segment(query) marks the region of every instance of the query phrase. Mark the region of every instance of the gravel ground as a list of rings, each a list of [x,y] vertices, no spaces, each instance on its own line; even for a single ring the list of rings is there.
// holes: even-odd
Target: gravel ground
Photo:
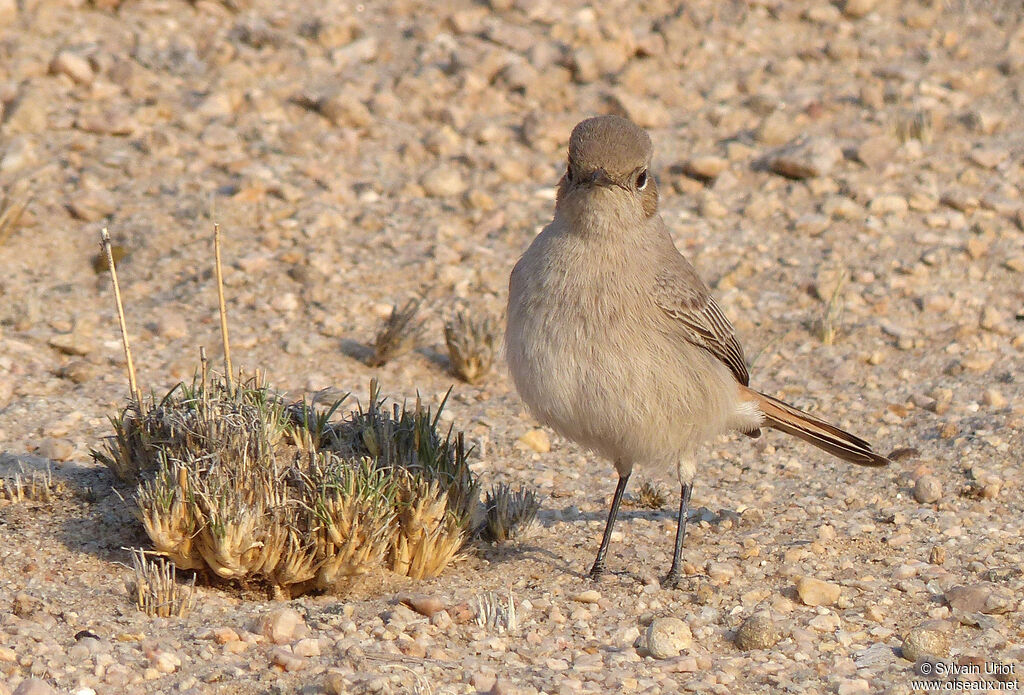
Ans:
[[[566,2],[330,3],[146,0],[0,0],[0,189],[10,202],[31,196],[26,212],[0,239],[0,475],[52,468],[52,499],[0,504],[0,693],[473,693],[910,693],[915,680],[959,666],[962,681],[986,677],[1019,684],[1024,654],[1021,462],[1024,443],[1024,33],[1019,3],[998,0],[794,2]],[[276,602],[200,586],[195,610],[185,619],[149,619],[133,607],[126,547],[147,542],[107,471],[89,459],[128,392],[108,280],[93,264],[104,225],[126,253],[119,270],[141,385],[158,393],[193,373],[200,346],[219,351],[211,224],[223,226],[234,364],[266,370],[273,385],[295,397],[326,387],[363,394],[372,375],[398,400],[420,394],[433,403],[452,384],[440,326],[455,306],[500,317],[510,266],[549,217],[569,131],[585,115],[626,114],[652,133],[665,215],[681,247],[710,282],[746,348],[754,386],[847,426],[896,459],[887,470],[855,469],[779,434],[714,442],[698,475],[686,548],[690,586],[663,591],[674,529],[674,482],[652,479],[668,493],[662,509],[643,508],[632,498],[620,518],[604,580],[586,579],[614,485],[613,467],[550,433],[538,431],[500,368],[480,386],[457,384],[448,413],[480,452],[473,466],[482,481],[529,485],[545,496],[536,531],[522,542],[470,551],[436,580],[417,582],[381,576],[348,594]],[[417,350],[374,370],[362,363],[382,315],[416,293],[427,296],[428,338]],[[472,606],[490,591],[516,597],[518,629],[504,632],[476,625]],[[398,600],[412,594],[429,599],[411,611]]]

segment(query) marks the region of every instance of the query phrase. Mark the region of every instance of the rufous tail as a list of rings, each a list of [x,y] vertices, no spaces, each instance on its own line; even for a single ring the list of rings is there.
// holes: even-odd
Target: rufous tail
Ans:
[[[745,387],[741,387],[742,398],[756,402],[765,418],[764,425],[797,437],[841,459],[855,464],[867,466],[884,466],[890,463],[889,459],[874,452],[868,442],[779,400]]]

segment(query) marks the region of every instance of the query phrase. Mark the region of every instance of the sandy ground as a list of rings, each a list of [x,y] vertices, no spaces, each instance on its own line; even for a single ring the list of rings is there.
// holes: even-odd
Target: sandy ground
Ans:
[[[0,190],[10,203],[30,198],[26,212],[0,238],[0,476],[50,469],[60,489],[50,501],[0,502],[0,693],[520,692],[907,693],[942,663],[1020,684],[1022,661],[1024,379],[1024,25],[1016,2],[623,2],[590,7],[578,2],[336,3],[238,2],[0,0]],[[134,608],[126,548],[147,543],[111,475],[89,459],[128,394],[108,276],[93,267],[102,226],[127,253],[119,266],[140,383],[159,394],[197,368],[199,346],[220,351],[211,247],[212,222],[223,226],[235,365],[265,370],[274,386],[295,398],[328,386],[362,395],[373,375],[393,397],[437,399],[453,384],[440,326],[455,307],[502,318],[509,268],[550,215],[569,131],[579,119],[597,113],[623,113],[651,131],[664,213],[678,244],[708,280],[745,346],[754,386],[849,427],[897,459],[887,470],[855,469],[778,433],[713,442],[699,470],[686,549],[690,585],[662,590],[674,529],[675,483],[638,471],[630,492],[648,479],[668,494],[664,508],[624,507],[603,581],[586,579],[615,482],[612,467],[551,433],[545,446],[501,367],[478,387],[456,383],[448,414],[478,450],[473,466],[481,481],[528,485],[545,497],[536,530],[521,543],[473,549],[437,579],[415,583],[385,576],[345,596],[307,597],[283,604],[203,586],[187,619],[150,619]],[[362,363],[382,315],[417,293],[427,297],[428,336],[415,351],[374,370]],[[506,633],[476,626],[470,606],[489,591],[516,597],[519,626]],[[679,617],[690,631],[659,660],[645,644],[649,624]],[[429,619],[396,604],[410,592],[438,599],[448,609]],[[826,606],[796,590],[806,576],[826,582]],[[823,341],[823,321],[838,329],[833,342]]]

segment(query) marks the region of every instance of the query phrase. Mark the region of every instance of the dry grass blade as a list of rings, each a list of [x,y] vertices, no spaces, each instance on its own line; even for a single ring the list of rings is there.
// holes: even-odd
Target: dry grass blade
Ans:
[[[15,189],[12,193],[3,195],[0,199],[0,244],[3,244],[12,235],[33,197],[27,185]]]
[[[227,314],[224,293],[223,273],[221,255],[221,236],[219,224],[214,223],[214,232],[215,270],[218,295],[218,303],[225,364],[225,376],[227,380],[229,391],[232,387],[232,378],[233,372],[231,362]]]
[[[471,317],[464,311],[458,311],[445,325],[445,338],[448,349],[452,374],[470,384],[477,384],[490,372],[493,363],[497,338],[497,325],[492,317],[486,316],[478,320]]]
[[[843,292],[848,275],[844,269],[835,281],[835,285],[825,305],[821,321],[821,331],[820,336],[824,345],[833,345],[840,329],[845,303],[843,297]]]
[[[424,321],[418,317],[422,303],[422,299],[410,299],[400,310],[397,305],[392,307],[392,312],[376,335],[373,346],[373,351],[367,361],[368,366],[378,367],[399,356],[412,350],[422,335],[424,327]]]
[[[14,503],[20,503],[28,501],[46,503],[65,491],[65,487],[62,482],[53,480],[52,471],[48,466],[46,471],[34,471],[28,474],[23,466],[19,465],[19,472],[12,477],[3,479],[0,483],[0,499],[5,499]]]
[[[534,521],[540,506],[540,500],[532,490],[521,488],[515,491],[505,484],[495,485],[487,494],[485,499],[486,517],[483,533],[484,538],[491,541],[501,542],[525,536]]]
[[[892,125],[893,134],[900,143],[904,143],[910,140],[915,139],[926,145],[932,143],[934,128],[934,115],[928,110],[904,109],[899,111]]]
[[[143,549],[128,548],[131,554],[135,580],[134,594],[137,607],[151,617],[186,617],[195,605],[195,576],[185,585],[178,584],[175,564],[161,557],[150,560]]]

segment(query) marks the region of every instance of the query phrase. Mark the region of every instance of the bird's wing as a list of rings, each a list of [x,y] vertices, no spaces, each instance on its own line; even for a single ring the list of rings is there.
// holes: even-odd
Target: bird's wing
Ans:
[[[655,302],[675,323],[687,341],[708,351],[728,366],[738,381],[745,386],[749,384],[749,376],[742,351],[733,327],[711,295],[709,290],[690,263],[680,254],[676,253],[670,266],[656,275],[654,293]]]

